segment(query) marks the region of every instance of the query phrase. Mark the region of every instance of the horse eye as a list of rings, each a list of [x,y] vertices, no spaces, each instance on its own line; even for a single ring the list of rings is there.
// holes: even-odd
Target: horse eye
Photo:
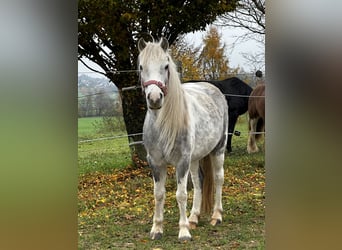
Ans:
[[[142,65],[139,65],[141,66],[139,67],[141,72],[143,69]]]
[[[169,66],[170,65],[166,65],[165,68],[165,70],[168,70]]]

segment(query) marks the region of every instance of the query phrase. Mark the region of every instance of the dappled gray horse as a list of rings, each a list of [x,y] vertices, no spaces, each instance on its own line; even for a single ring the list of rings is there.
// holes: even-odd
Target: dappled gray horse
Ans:
[[[154,185],[155,208],[152,228],[150,233],[152,239],[158,239],[162,237],[163,231],[163,213],[165,198],[165,184],[167,173],[167,163],[176,167],[177,189],[176,196],[180,213],[178,238],[182,241],[191,239],[190,228],[196,228],[201,210],[212,209],[214,192],[213,187],[215,183],[215,200],[212,217],[211,224],[216,225],[222,221],[222,187],[224,180],[224,154],[227,141],[228,125],[228,110],[225,98],[218,88],[208,83],[204,82],[181,84],[175,64],[168,53],[168,41],[163,38],[158,42],[146,42],[141,38],[138,43],[139,53],[138,62],[142,87],[145,94],[148,109],[146,115],[143,130],[143,139],[147,154],[147,159],[153,175]],[[186,215],[187,193],[187,178],[190,171],[194,187],[193,206],[188,219]],[[199,161],[202,161],[201,171],[203,175],[203,185],[201,185],[199,174]]]

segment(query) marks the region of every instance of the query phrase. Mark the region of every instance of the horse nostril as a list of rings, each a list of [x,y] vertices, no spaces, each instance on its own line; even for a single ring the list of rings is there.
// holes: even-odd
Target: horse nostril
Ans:
[[[160,99],[162,99],[163,95],[162,97],[162,93],[160,93]]]
[[[150,99],[150,94],[152,93],[148,93],[147,98]]]

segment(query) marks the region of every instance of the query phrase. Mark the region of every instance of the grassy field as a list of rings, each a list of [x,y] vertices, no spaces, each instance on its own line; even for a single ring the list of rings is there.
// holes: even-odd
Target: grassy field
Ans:
[[[78,148],[78,157],[79,173],[82,174],[95,172],[108,173],[117,168],[119,169],[123,168],[131,163],[130,150],[128,144],[127,135],[126,131],[118,131],[103,133],[98,133],[96,124],[100,123],[102,118],[98,117],[90,117],[88,118],[79,118],[78,123],[78,135],[79,139]]]
[[[94,123],[101,120],[101,117],[87,117],[83,118],[79,118],[78,121],[78,135],[79,139],[89,139],[97,135],[95,125],[94,127]]]
[[[259,142],[260,152],[250,155],[246,153],[247,131],[246,119],[243,115],[239,120],[236,129],[242,132],[240,137],[233,136],[233,152],[226,155],[225,166],[225,181],[223,189],[223,204],[224,208],[223,223],[213,228],[209,223],[209,215],[202,215],[197,229],[191,231],[193,237],[193,241],[182,243],[178,242],[178,223],[179,215],[177,203],[175,197],[176,185],[174,168],[170,167],[168,171],[167,192],[166,196],[164,222],[164,234],[162,239],[158,241],[150,241],[149,234],[152,225],[153,207],[153,184],[149,168],[144,166],[136,167],[131,166],[129,150],[126,137],[110,140],[105,140],[79,143],[79,160],[78,215],[79,249],[238,249],[265,249],[265,171],[263,141]],[[86,128],[91,122],[84,118],[78,121],[82,138],[96,138],[94,134],[87,135],[87,133],[97,133],[90,127]],[[188,210],[190,210],[192,201],[192,191],[189,191]],[[115,134],[124,133],[119,131]]]

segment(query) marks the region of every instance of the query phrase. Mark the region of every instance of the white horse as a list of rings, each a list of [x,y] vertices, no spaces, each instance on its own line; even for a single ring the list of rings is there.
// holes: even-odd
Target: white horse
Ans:
[[[167,173],[167,163],[176,167],[177,188],[176,197],[180,211],[179,230],[178,240],[185,241],[191,239],[190,228],[195,228],[198,222],[202,204],[202,210],[211,208],[213,201],[213,180],[216,186],[215,199],[211,223],[215,225],[222,222],[222,187],[224,180],[224,154],[227,141],[228,121],[228,111],[226,99],[219,89],[209,83],[203,82],[181,84],[175,64],[168,53],[168,41],[164,37],[158,42],[146,42],[141,38],[138,43],[139,53],[138,62],[142,87],[145,94],[148,110],[146,114],[143,130],[143,139],[147,154],[147,159],[153,175],[154,185],[155,208],[152,228],[150,234],[152,239],[161,239],[163,232],[163,215],[165,196],[165,184]],[[187,195],[187,179],[190,170],[194,188],[193,206],[189,219],[186,215]],[[199,172],[203,175],[203,183],[201,183]],[[199,163],[202,159],[201,170],[199,171]]]

